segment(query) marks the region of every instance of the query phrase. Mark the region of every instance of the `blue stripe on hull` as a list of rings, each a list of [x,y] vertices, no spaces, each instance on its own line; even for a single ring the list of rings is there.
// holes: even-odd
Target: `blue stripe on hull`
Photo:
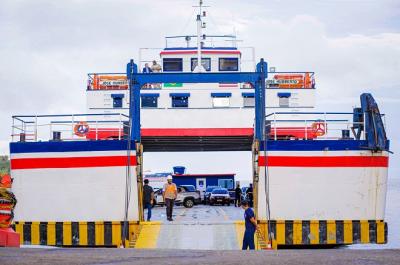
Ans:
[[[325,151],[323,150],[330,151],[357,150],[367,150],[367,141],[363,140],[281,140],[275,141],[270,139],[267,143],[267,150],[270,151]],[[264,142],[260,142],[260,151],[266,150],[264,148]],[[389,147],[389,140],[388,142],[388,149]]]
[[[113,151],[126,150],[128,141],[124,140],[100,140],[96,141],[79,141],[57,142],[18,142],[10,143],[10,154],[21,153],[29,153],[52,152],[73,152],[96,151]],[[134,151],[135,149],[135,145],[133,141],[131,145],[131,150]]]

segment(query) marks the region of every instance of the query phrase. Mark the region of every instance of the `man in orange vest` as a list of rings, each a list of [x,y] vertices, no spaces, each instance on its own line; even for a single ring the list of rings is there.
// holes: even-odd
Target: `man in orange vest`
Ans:
[[[173,208],[175,201],[175,200],[177,197],[177,188],[175,184],[173,183],[172,182],[172,177],[170,174],[167,178],[167,182],[168,183],[164,184],[163,191],[163,199],[165,203],[166,207],[166,213],[168,222],[169,221],[173,221],[172,216]]]

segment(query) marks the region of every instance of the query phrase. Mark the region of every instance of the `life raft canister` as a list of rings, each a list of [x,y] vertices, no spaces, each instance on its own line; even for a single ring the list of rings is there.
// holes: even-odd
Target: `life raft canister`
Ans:
[[[89,131],[89,125],[85,122],[82,121],[75,124],[74,129],[74,134],[81,137],[87,136],[86,135]]]
[[[325,135],[325,134],[327,130],[327,124],[323,121],[316,121],[318,122],[314,122],[311,127],[312,128],[312,132],[317,136],[321,136]]]

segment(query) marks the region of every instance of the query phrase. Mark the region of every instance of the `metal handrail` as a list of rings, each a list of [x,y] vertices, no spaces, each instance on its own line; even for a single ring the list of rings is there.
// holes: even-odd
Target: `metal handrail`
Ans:
[[[33,115],[16,115],[12,116],[13,119],[11,136],[14,143],[16,137],[20,137],[20,140],[28,141],[51,140],[54,132],[66,133],[70,136],[59,139],[64,141],[73,140],[84,140],[115,139],[122,139],[124,128],[130,125],[125,124],[129,121],[129,116],[122,113],[95,113],[91,114],[55,114]],[[87,131],[83,136],[76,133],[74,129],[79,122],[84,122],[88,126]],[[86,119],[91,117],[118,117],[118,119]],[[107,138],[102,137],[106,132]],[[65,121],[61,119],[65,117]]]
[[[338,131],[343,133],[343,130],[351,130],[354,134],[354,129],[359,127],[360,124],[365,129],[365,119],[361,122],[353,122],[353,112],[274,112],[266,115],[265,118],[270,123],[266,125],[270,128],[274,140],[287,137],[287,138],[306,139],[304,140],[313,139],[342,139],[343,135],[337,135]],[[350,116],[348,119],[342,119],[328,118],[334,116],[346,116]],[[290,115],[290,118],[279,117],[283,115]],[[316,134],[316,126],[321,129]],[[365,139],[365,130],[362,135],[362,139]],[[306,116],[310,115],[317,116],[312,118]],[[301,115],[299,116],[293,116],[295,115]]]

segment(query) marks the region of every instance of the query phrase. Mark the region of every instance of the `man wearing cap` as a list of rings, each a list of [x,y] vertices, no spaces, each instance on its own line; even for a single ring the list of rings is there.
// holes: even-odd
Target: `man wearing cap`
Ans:
[[[166,213],[168,222],[169,221],[173,221],[172,216],[173,208],[175,200],[177,197],[177,188],[175,184],[173,183],[172,182],[172,177],[170,174],[167,178],[167,182],[168,183],[164,184],[163,191],[163,199],[165,203],[166,207]]]

